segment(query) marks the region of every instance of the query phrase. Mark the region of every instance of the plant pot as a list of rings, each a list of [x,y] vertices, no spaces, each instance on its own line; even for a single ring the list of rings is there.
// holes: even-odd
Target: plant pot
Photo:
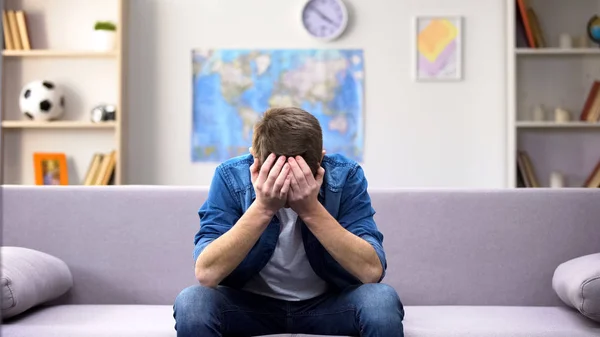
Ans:
[[[92,38],[93,49],[97,51],[110,51],[114,50],[116,41],[116,31],[100,30],[94,30]]]

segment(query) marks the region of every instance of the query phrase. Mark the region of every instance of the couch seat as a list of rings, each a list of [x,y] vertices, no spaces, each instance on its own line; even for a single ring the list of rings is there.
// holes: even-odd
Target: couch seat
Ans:
[[[412,337],[554,337],[600,337],[600,325],[588,320],[571,309],[560,307],[492,307],[470,306],[410,306],[405,308],[405,337]],[[172,337],[176,335],[171,306],[127,305],[63,305],[36,310],[17,319],[8,321],[2,326],[2,337],[98,337],[121,336]]]
[[[2,337],[97,337],[121,336],[173,337],[177,335],[174,329],[173,307],[166,305],[62,305],[38,309],[17,319],[3,322],[2,329]]]

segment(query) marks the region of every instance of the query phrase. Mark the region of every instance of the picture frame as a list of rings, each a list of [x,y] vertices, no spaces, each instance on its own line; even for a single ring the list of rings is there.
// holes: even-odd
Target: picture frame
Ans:
[[[68,171],[66,155],[63,153],[46,153],[36,152],[33,156],[35,179],[35,185],[68,185]]]
[[[413,36],[412,47],[413,71],[413,80],[420,82],[444,82],[461,81],[463,77],[463,17],[456,15],[420,15],[414,17],[412,22]]]

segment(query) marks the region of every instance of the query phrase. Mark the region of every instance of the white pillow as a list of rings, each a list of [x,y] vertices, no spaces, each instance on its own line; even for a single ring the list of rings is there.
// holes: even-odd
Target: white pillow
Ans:
[[[2,269],[0,284],[2,288],[2,318],[8,318],[20,314],[33,307],[59,297],[71,289],[73,282],[72,275],[67,265],[61,260],[48,254],[27,248],[17,247],[2,247],[0,252]]]
[[[555,291],[561,300],[567,305],[576,309],[583,315],[593,320],[600,322],[600,253],[579,257],[563,263],[557,267],[553,276],[552,284]]]

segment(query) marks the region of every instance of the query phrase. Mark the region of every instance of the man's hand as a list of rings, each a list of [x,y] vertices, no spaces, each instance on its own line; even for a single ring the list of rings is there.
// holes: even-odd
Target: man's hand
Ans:
[[[265,212],[274,214],[285,205],[288,197],[288,193],[290,189],[291,179],[288,175],[291,166],[286,161],[285,156],[281,156],[276,160],[276,154],[270,154],[259,170],[258,167],[258,161],[255,156],[254,161],[250,168],[251,178],[256,194],[256,198],[255,203]]]
[[[316,211],[320,205],[317,197],[322,184],[325,171],[322,167],[319,167],[315,178],[305,160],[300,156],[287,158],[290,169],[289,176],[291,180],[291,186],[288,198],[289,206],[302,218]]]

